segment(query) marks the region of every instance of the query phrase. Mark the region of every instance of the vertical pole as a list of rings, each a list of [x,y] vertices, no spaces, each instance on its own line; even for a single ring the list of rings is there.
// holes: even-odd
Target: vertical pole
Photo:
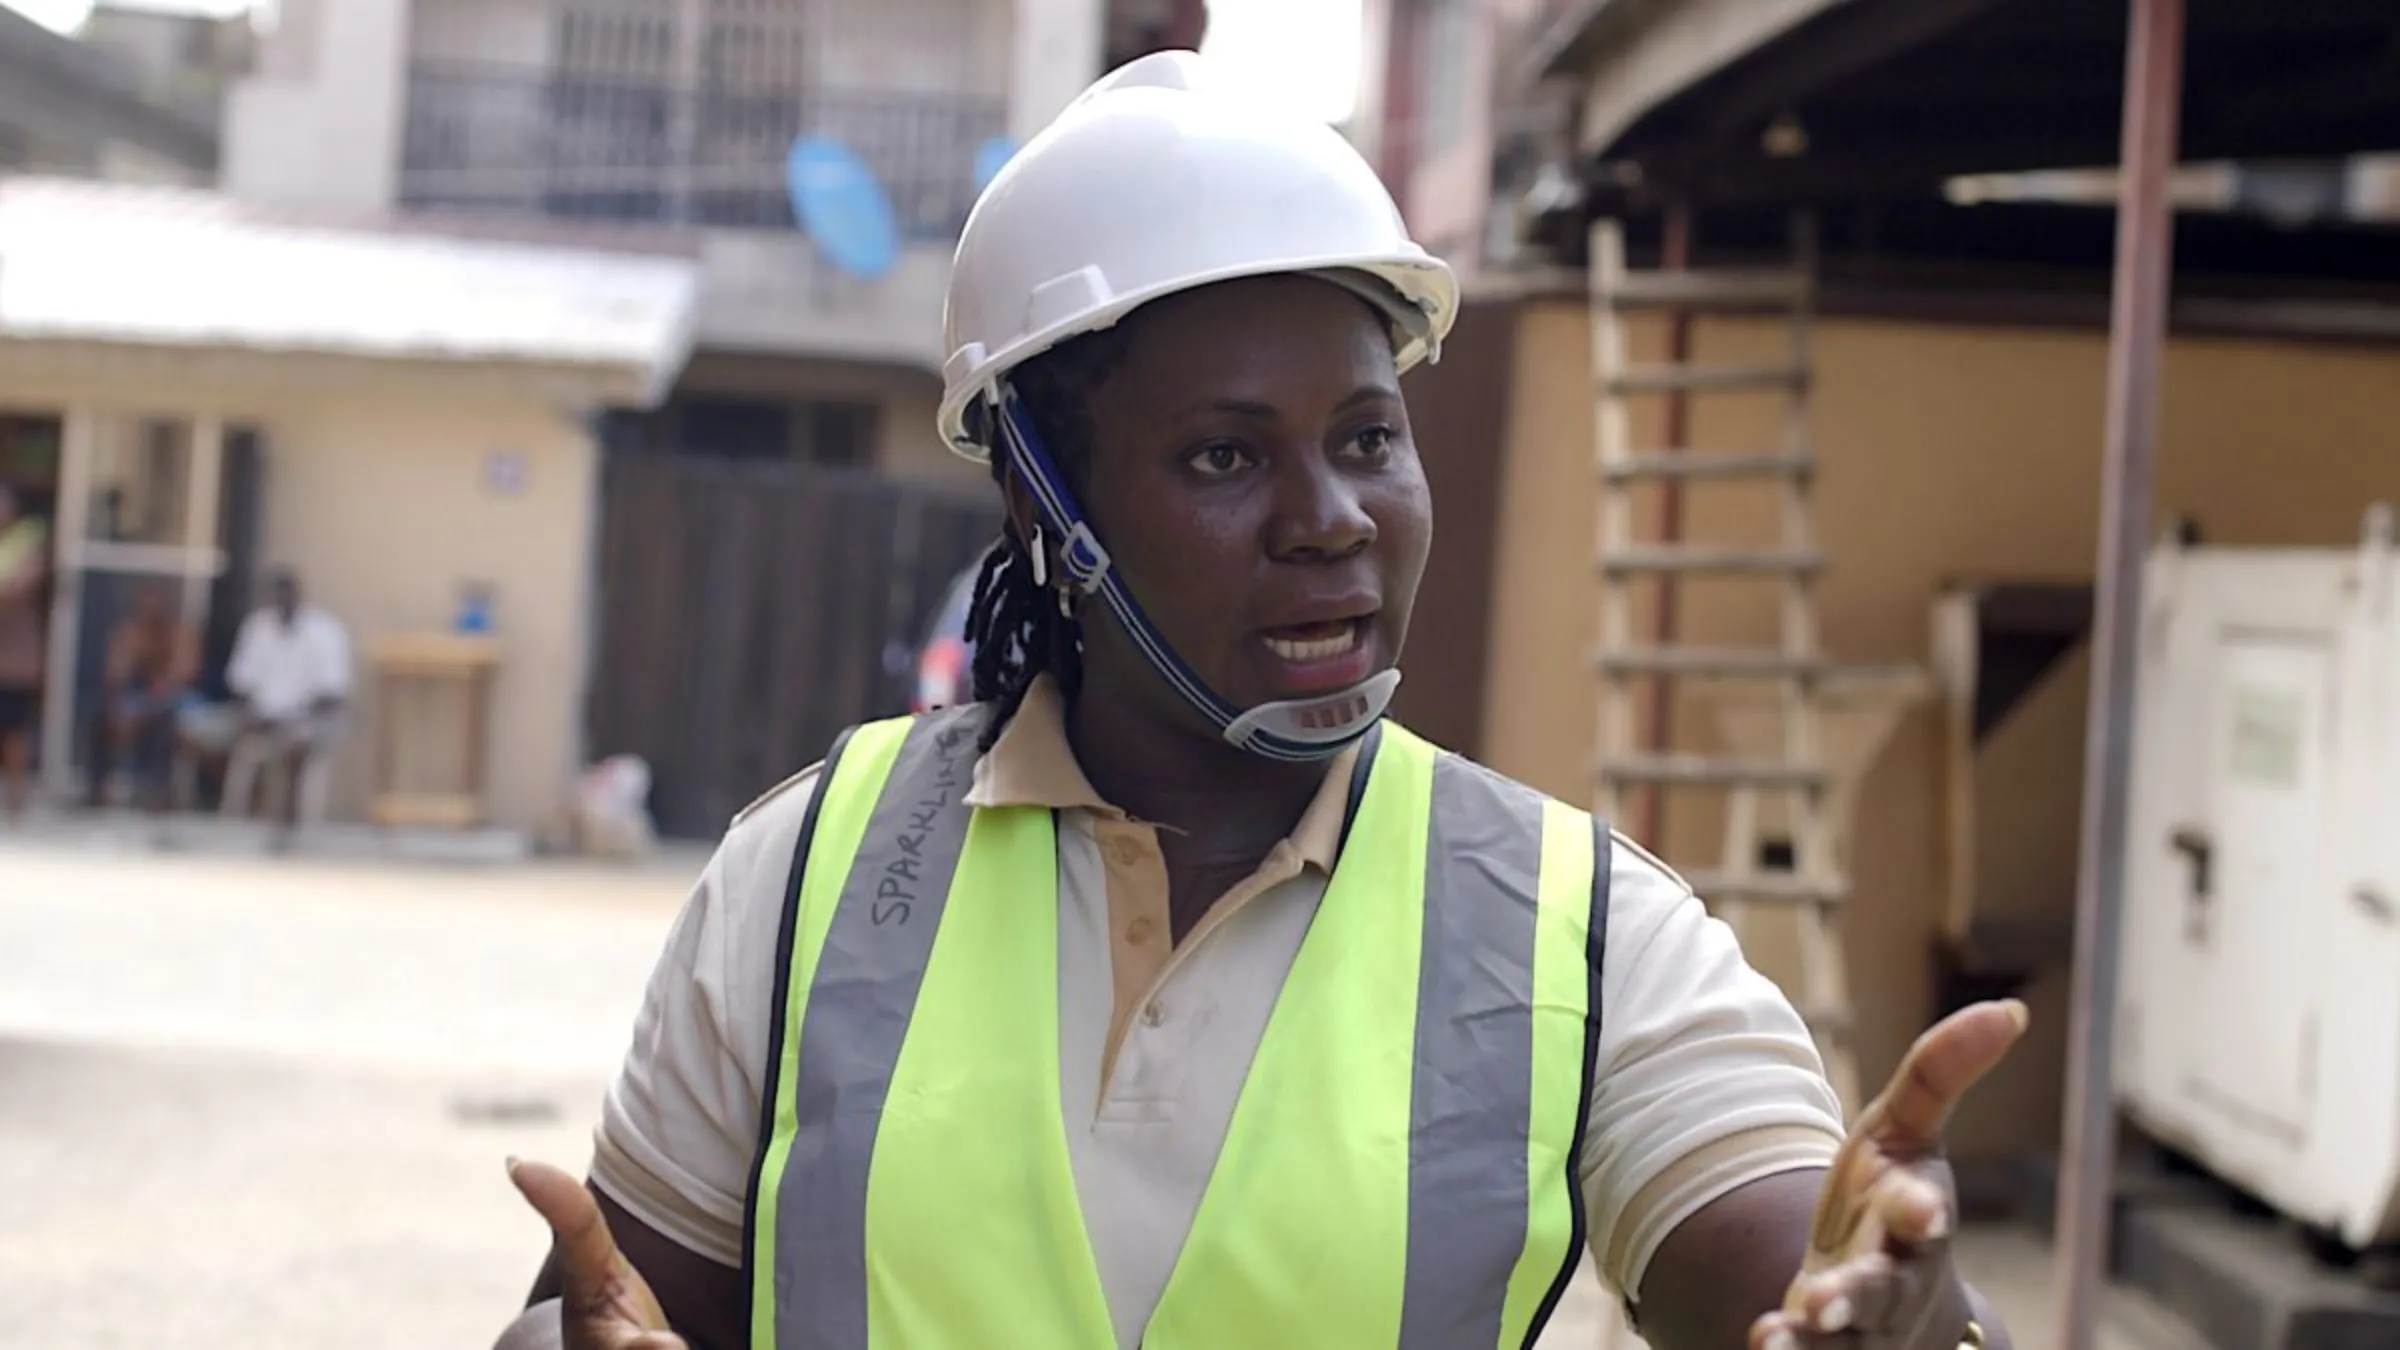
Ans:
[[[44,687],[53,693],[43,701],[39,734],[39,787],[56,799],[69,799],[74,790],[76,728],[90,711],[77,706],[75,674],[82,629],[83,597],[88,579],[84,547],[91,536],[90,505],[105,431],[114,431],[122,421],[86,404],[67,406],[61,417],[61,457],[51,521],[52,598]]]
[[[190,424],[186,513],[182,534],[185,555],[180,582],[179,617],[196,630],[204,630],[207,621],[206,604],[211,586],[227,565],[219,543],[225,423],[220,415],[208,414],[196,417]]]
[[[1642,749],[1649,754],[1663,754],[1671,742],[1675,704],[1672,678],[1661,673],[1652,677]],[[1692,218],[1688,205],[1678,200],[1667,207],[1662,226],[1661,268],[1672,273],[1689,269],[1691,254]],[[1675,643],[1679,628],[1679,589],[1673,574],[1663,574],[1657,580],[1657,606],[1652,627],[1651,646],[1662,649]],[[1681,542],[1684,528],[1683,481],[1671,477],[1661,481],[1656,542],[1663,546]],[[1665,849],[1668,785],[1654,782],[1645,792],[1637,838],[1652,849]],[[1679,387],[1666,394],[1662,451],[1683,452],[1689,448],[1690,394]],[[1669,312],[1666,363],[1679,368],[1691,360],[1694,318],[1690,310],[1678,309]]]
[[[666,191],[669,224],[692,220],[695,206],[694,193],[699,146],[701,104],[705,87],[708,16],[707,0],[682,0],[677,4],[668,120],[669,144]]]
[[[2116,1123],[2112,1075],[2141,577],[2151,518],[2160,372],[2171,285],[2172,210],[2167,188],[2178,145],[2186,0],[2132,0],[2123,122],[2108,404],[2077,902],[2073,1008],[2056,1240],[2061,1306],[2058,1350],[2092,1350],[2110,1241]]]

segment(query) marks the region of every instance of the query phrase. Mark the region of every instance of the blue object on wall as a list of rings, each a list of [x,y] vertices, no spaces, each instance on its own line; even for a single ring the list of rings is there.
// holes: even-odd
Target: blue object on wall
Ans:
[[[883,187],[863,160],[846,145],[830,137],[812,135],[800,138],[792,146],[787,161],[787,182],[795,217],[826,258],[843,271],[873,280],[887,274],[897,262],[899,244],[892,206]]]
[[[457,633],[468,635],[483,635],[491,633],[494,627],[493,597],[489,589],[480,585],[469,585],[461,588],[458,608],[454,616],[454,628]]]
[[[974,187],[978,196],[986,189],[1013,155],[1017,147],[1009,137],[998,136],[986,140],[978,146],[974,159]]]

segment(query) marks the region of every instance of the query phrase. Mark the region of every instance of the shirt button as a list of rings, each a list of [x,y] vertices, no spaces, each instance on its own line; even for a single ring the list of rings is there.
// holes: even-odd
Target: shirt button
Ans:
[[[1160,1026],[1165,1019],[1165,1011],[1161,1003],[1154,1000],[1145,1005],[1141,1014],[1141,1019],[1145,1025],[1154,1028]]]
[[[1110,855],[1119,866],[1130,868],[1139,862],[1142,856],[1142,851],[1139,845],[1130,839],[1119,838],[1110,843]]]
[[[1128,942],[1138,946],[1147,943],[1154,933],[1155,925],[1148,918],[1136,918],[1128,925],[1125,935]]]

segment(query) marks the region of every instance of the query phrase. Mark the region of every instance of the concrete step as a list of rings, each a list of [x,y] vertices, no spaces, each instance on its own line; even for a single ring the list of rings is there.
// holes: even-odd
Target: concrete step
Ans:
[[[2244,1217],[2215,1206],[2139,1203],[2129,1206],[2115,1245],[2120,1282],[2143,1292],[2203,1330],[2216,1350],[2387,1350],[2400,1345],[2400,1295],[2371,1288],[2357,1274],[2326,1267],[2306,1252],[2295,1229],[2276,1220]]]
[[[2114,1189],[2111,1280],[2200,1330],[2191,1345],[2209,1350],[2389,1350],[2400,1345],[2400,1294],[2378,1289],[2363,1270],[2342,1270],[2315,1259],[2295,1223],[2265,1214],[2214,1178],[2162,1165],[2138,1140],[2128,1140]],[[2024,1220],[2047,1232],[2055,1217],[2056,1159],[2036,1158],[2019,1163]]]

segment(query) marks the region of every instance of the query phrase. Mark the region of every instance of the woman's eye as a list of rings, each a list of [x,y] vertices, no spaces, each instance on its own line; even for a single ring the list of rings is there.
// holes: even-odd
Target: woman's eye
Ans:
[[[1389,426],[1373,426],[1365,429],[1352,439],[1349,449],[1358,457],[1371,461],[1381,461],[1390,455],[1396,443],[1396,432]]]
[[[1221,443],[1202,447],[1190,456],[1188,462],[1199,473],[1213,476],[1235,473],[1251,464],[1250,456],[1237,445]]]

